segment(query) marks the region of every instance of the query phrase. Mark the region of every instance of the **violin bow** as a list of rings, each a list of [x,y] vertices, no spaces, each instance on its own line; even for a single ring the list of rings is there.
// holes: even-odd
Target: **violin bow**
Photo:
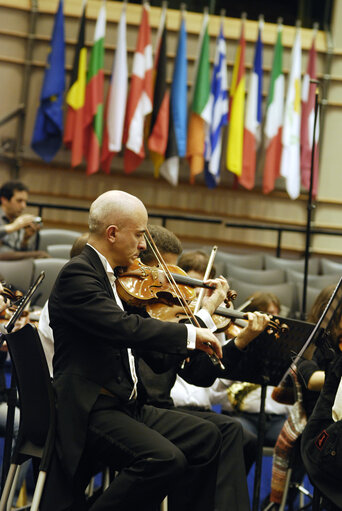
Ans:
[[[172,274],[169,270],[165,261],[153,239],[148,229],[146,228],[145,236],[157,260],[161,266],[170,284],[177,293],[178,300],[183,309],[185,314],[190,322],[196,327],[201,328],[201,326],[198,321],[194,314],[191,310],[182,293]],[[213,354],[207,354],[214,364],[218,363],[224,371],[225,368],[221,361],[213,350]],[[207,344],[210,346],[210,343]]]
[[[183,309],[184,313],[189,321],[195,322],[195,326],[200,327],[198,320],[194,316],[194,315],[186,301],[183,295],[181,290],[175,280],[172,274],[169,270],[165,261],[163,257],[153,239],[148,229],[146,229],[146,238],[154,255],[156,259],[160,265],[168,281],[176,294],[179,301],[180,305]]]
[[[209,278],[213,265],[214,261],[217,251],[217,246],[213,246],[208,262],[205,273],[203,279],[205,281]],[[194,310],[194,314],[198,313],[202,304],[205,289],[201,287],[201,289],[198,296]]]

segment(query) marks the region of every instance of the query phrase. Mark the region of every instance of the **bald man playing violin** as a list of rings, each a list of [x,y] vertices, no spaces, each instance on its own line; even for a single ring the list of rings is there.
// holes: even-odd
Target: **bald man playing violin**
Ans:
[[[136,351],[159,352],[186,358],[194,348],[222,358],[222,350],[214,334],[207,328],[196,328],[192,325],[164,322],[133,313],[119,297],[116,284],[116,270],[120,267],[128,267],[146,247],[145,236],[148,216],[145,207],[139,199],[124,192],[112,190],[100,195],[91,205],[89,217],[89,240],[81,254],[71,259],[60,272],[49,299],[49,314],[55,345],[53,364],[57,411],[57,447],[40,510],[57,511],[63,510],[120,511],[153,511],[166,495],[170,495],[171,509],[179,511],[209,511],[214,509],[215,482],[221,439],[217,428],[207,421],[181,413],[141,404],[139,397],[140,386],[136,368]],[[102,465],[119,471],[119,475],[90,507],[84,507],[84,489],[93,468]],[[217,307],[227,290],[226,284],[216,282],[211,301],[213,307]]]

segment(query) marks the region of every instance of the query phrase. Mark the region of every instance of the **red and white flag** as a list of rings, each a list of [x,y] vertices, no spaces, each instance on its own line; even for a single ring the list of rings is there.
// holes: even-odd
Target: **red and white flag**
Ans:
[[[113,62],[111,80],[108,92],[105,113],[105,121],[103,141],[101,157],[101,164],[102,168],[105,172],[110,173],[110,166],[112,158],[121,150],[127,97],[128,79],[126,37],[126,5],[124,2],[117,33],[117,43],[115,55]]]
[[[124,156],[124,167],[126,173],[131,173],[139,166],[145,157],[144,140],[144,124],[146,115],[152,112],[153,85],[152,76],[153,64],[151,38],[148,13],[150,4],[144,3],[136,50],[133,61],[133,68],[131,78],[131,83],[127,103],[124,133],[124,142],[126,146]]]
[[[301,129],[301,182],[304,188],[310,189],[310,180],[312,156],[315,110],[315,97],[317,85],[309,80],[316,80],[316,51],[315,46],[316,30],[314,30],[312,45],[309,53],[309,57],[306,74],[304,76],[302,86],[302,106]],[[315,136],[313,175],[313,183],[312,194],[314,198],[317,196],[319,166],[319,152],[318,148],[319,132],[319,113],[317,112]]]

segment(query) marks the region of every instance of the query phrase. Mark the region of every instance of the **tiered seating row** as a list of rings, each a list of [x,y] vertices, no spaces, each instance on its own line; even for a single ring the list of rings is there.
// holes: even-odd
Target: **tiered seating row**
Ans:
[[[240,307],[253,292],[260,291],[272,292],[277,295],[283,307],[282,314],[297,317],[301,315],[305,260],[280,258],[259,252],[252,254],[241,254],[225,252],[218,250],[215,260],[216,273],[224,275],[228,279],[231,288],[235,289],[238,294],[235,304],[236,308]],[[47,251],[52,258],[46,259],[11,261],[0,261],[0,277],[25,293],[41,271],[45,270],[45,278],[31,301],[33,305],[43,306],[49,295],[58,272],[68,259],[73,241],[79,237],[82,233],[63,229],[43,229],[40,233],[38,249]],[[309,261],[307,283],[306,313],[308,312],[319,293],[326,286],[336,284],[342,275],[342,263],[323,258],[312,257]]]
[[[238,295],[235,301],[235,308],[240,307],[253,292],[260,291],[270,292],[277,295],[283,307],[282,314],[297,317],[301,315],[304,279],[305,260],[280,258],[259,252],[254,254],[240,254],[218,251],[215,260],[216,273],[224,275],[228,279],[231,288],[235,289]],[[342,263],[323,258],[313,257],[309,260],[307,282],[306,313],[310,310],[320,291],[327,286],[337,284],[342,274]]]

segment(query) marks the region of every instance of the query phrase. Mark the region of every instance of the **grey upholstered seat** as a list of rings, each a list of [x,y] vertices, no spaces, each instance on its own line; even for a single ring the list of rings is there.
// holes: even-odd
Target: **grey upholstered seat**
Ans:
[[[321,258],[321,265],[322,273],[323,275],[330,274],[337,274],[342,275],[342,263],[330,260],[326,258]]]
[[[237,292],[237,297],[234,302],[235,308],[239,308],[253,293],[260,291],[272,293],[278,297],[282,306],[280,315],[286,315],[293,316],[296,310],[296,293],[295,284],[291,282],[271,285],[264,285],[248,283],[242,281],[234,278],[230,279],[230,287]]]
[[[307,315],[310,311],[317,297],[321,291],[321,289],[312,286],[308,286],[307,289],[306,296],[306,300],[305,315]],[[303,302],[303,285],[302,283],[298,283],[296,284],[297,302],[297,315],[301,315],[303,307],[302,308]]]
[[[33,259],[22,259],[24,260],[10,261],[0,261],[0,278],[3,278],[7,284],[11,284],[11,285],[25,293],[29,288],[31,284],[33,272]]]
[[[228,263],[226,266],[226,270],[228,279],[235,278],[241,280],[245,282],[249,282],[255,284],[267,285],[271,285],[280,283],[284,283],[286,280],[286,275],[284,269],[277,269],[263,270],[253,269],[241,267]]]
[[[50,256],[54,258],[61,258],[68,259],[70,256],[70,251],[72,247],[72,244],[53,244],[47,246],[47,251]]]
[[[316,275],[308,274],[307,279],[308,286],[322,290],[324,288],[330,285],[338,283],[340,275],[334,274],[320,275]],[[303,285],[304,278],[304,274],[302,272],[298,272],[293,270],[286,270],[287,282],[292,282]]]
[[[264,266],[264,254],[262,253],[242,254],[230,253],[218,250],[215,259],[215,265],[220,262],[222,262],[226,265],[233,264],[241,267],[253,269],[257,269],[261,270]]]
[[[265,257],[265,269],[271,269],[280,268],[286,270],[290,269],[296,271],[303,272],[304,270],[305,262],[304,258],[300,259],[295,259],[279,258],[266,254]],[[319,271],[320,265],[320,258],[310,258],[308,270],[310,274],[317,275]]]
[[[47,250],[48,245],[59,244],[72,244],[76,239],[80,237],[82,233],[76,231],[65,229],[53,229],[48,228],[40,230],[39,233],[38,250]]]
[[[61,269],[68,260],[69,259],[55,258],[45,258],[34,260],[34,266],[33,281],[37,278],[41,271],[45,271],[45,277],[39,287],[32,300],[32,305],[37,305],[43,307],[49,296],[56,279]]]

